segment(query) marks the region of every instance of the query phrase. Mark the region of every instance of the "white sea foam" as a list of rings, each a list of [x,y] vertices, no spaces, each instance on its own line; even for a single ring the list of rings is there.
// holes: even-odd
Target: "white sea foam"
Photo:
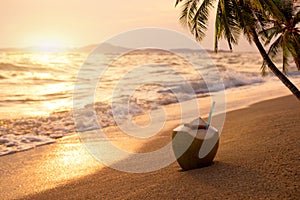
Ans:
[[[1,156],[17,152],[22,151],[28,150],[41,145],[50,144],[55,142],[55,140],[50,138],[46,136],[40,136],[28,134],[24,135],[20,135],[9,134],[0,136],[0,156]]]

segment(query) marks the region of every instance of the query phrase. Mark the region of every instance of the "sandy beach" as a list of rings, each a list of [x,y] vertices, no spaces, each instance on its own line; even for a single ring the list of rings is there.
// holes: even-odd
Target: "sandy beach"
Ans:
[[[299,138],[300,128],[300,104],[293,96],[286,96],[253,104],[246,108],[228,112],[220,143],[220,147],[216,157],[214,165],[206,168],[182,172],[176,162],[165,168],[151,173],[135,174],[120,172],[102,165],[91,157],[80,144],[76,135],[71,137],[64,138],[57,143],[10,155],[0,157],[0,170],[1,174],[0,187],[1,199],[132,199],[222,199],[226,198],[233,199],[300,199],[300,165],[299,154],[300,142]],[[136,144],[139,152],[150,151],[169,141],[172,128],[176,126],[176,121],[171,121],[167,127],[156,137],[141,144]],[[125,140],[115,141],[122,145]]]

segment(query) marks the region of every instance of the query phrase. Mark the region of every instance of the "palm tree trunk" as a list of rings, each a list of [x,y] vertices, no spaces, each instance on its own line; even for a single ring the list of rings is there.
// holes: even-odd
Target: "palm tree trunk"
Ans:
[[[268,55],[260,41],[257,34],[255,29],[253,28],[251,31],[252,38],[258,49],[265,62],[266,62],[269,68],[282,82],[295,96],[300,102],[300,92],[296,86],[277,68]]]

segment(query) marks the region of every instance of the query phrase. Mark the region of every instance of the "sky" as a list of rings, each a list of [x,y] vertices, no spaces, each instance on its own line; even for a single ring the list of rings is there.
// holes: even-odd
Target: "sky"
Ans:
[[[50,45],[77,47],[92,44],[96,44],[101,43],[118,34],[135,29],[147,27],[155,27],[177,31],[186,35],[187,37],[192,38],[191,34],[185,29],[181,25],[178,20],[180,15],[180,9],[175,7],[175,0],[111,0],[109,1],[99,0],[6,0],[1,0],[0,7],[0,48],[13,47],[43,46]],[[207,33],[207,37],[199,44],[207,49],[213,49],[213,20],[210,20],[210,28]],[[255,51],[255,48],[249,45],[246,41],[242,39],[239,45],[235,47],[235,51]],[[223,41],[222,49],[228,49]]]

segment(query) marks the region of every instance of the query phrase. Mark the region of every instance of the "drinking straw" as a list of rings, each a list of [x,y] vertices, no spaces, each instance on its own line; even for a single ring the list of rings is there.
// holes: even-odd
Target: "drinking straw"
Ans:
[[[210,110],[210,111],[207,123],[206,124],[206,128],[207,130],[210,125],[212,116],[212,115],[216,102],[214,101],[213,100],[212,106]]]

